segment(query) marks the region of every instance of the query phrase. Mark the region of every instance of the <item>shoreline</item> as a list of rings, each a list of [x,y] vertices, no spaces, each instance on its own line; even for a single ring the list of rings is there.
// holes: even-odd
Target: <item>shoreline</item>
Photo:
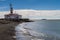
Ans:
[[[17,32],[16,35],[17,35],[17,38],[19,40],[21,39],[21,40],[53,40],[56,39],[56,40],[60,40],[60,37],[58,37],[57,35],[49,34],[45,32],[45,33],[40,31],[39,32],[33,29],[35,26],[33,28],[30,28],[29,26],[33,26],[33,25],[29,25],[28,23],[25,24],[25,23],[22,23],[19,28],[19,26],[16,28]],[[26,25],[27,24],[27,25]],[[24,26],[23,25],[24,25]],[[29,26],[28,25],[29,25]],[[32,29],[33,29],[33,30]],[[40,36],[39,36],[40,35]]]
[[[12,37],[15,36],[15,27],[22,22],[13,22],[9,21],[11,22],[6,22],[5,20],[5,22],[0,20],[0,40],[16,40],[16,39]]]
[[[16,21],[12,21],[1,19],[0,20],[0,40],[16,40],[16,36],[15,31],[16,33],[15,28],[16,26],[24,22],[31,22],[33,21],[27,20]]]

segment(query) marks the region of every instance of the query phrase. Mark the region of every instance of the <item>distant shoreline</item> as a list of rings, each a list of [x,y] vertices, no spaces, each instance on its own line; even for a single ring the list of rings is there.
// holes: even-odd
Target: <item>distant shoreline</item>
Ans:
[[[60,19],[35,19],[34,21],[46,20],[50,21],[49,20],[53,21],[57,21],[55,20],[60,21]]]

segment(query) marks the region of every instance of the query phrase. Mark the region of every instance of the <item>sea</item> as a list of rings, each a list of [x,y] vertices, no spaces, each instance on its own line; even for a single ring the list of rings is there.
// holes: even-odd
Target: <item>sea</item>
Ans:
[[[60,40],[60,20],[37,20],[33,22],[27,22],[20,24],[15,28],[16,32],[16,40]]]

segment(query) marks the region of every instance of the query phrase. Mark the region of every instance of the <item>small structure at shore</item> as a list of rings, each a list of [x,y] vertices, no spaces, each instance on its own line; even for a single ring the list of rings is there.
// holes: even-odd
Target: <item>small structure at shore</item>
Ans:
[[[14,15],[13,10],[12,4],[10,4],[10,14],[6,14],[5,17],[6,20],[18,20],[22,18],[22,15],[19,15],[15,13]]]

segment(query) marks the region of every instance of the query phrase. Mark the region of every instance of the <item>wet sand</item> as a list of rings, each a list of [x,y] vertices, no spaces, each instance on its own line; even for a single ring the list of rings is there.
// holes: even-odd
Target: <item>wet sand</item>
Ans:
[[[0,40],[17,40],[12,36],[15,36],[15,27],[22,22],[15,22],[3,20],[0,20]]]

